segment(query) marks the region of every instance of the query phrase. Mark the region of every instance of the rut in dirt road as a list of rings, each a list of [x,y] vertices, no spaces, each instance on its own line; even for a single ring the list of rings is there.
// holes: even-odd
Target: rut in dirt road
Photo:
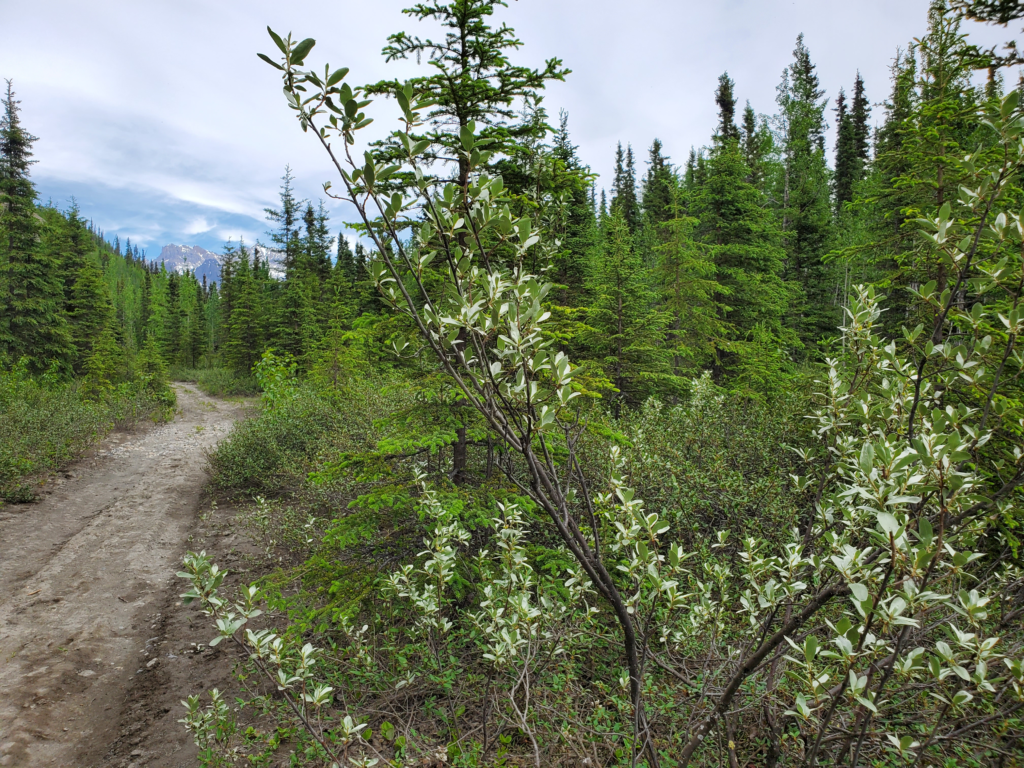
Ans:
[[[209,398],[192,386],[177,385],[179,412],[173,421],[138,434],[119,434],[106,439],[92,455],[70,467],[62,484],[40,503],[0,507],[0,766],[46,766],[82,768],[100,764],[116,736],[127,688],[138,671],[140,650],[149,641],[153,615],[163,606],[168,589],[178,589],[175,576],[206,480],[206,451],[216,445],[242,415],[243,405]]]

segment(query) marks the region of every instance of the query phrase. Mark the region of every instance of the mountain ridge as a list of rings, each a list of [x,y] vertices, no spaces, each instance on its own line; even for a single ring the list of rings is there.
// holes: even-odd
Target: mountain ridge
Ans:
[[[148,259],[155,264],[163,263],[166,269],[181,274],[187,271],[192,271],[200,282],[204,278],[209,282],[220,282],[220,273],[223,255],[211,252],[199,246],[172,244],[163,245],[159,256]],[[260,246],[260,255],[262,259],[270,255],[271,275],[279,279],[283,277],[283,253]]]

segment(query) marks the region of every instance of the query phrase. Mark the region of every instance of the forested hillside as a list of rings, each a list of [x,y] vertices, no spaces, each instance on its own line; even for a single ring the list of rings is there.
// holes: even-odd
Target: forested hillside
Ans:
[[[30,174],[34,136],[24,127],[11,81],[7,81],[0,127],[0,500],[31,500],[34,491],[22,481],[40,477],[68,462],[113,425],[128,425],[147,415],[162,418],[174,408],[174,393],[167,387],[165,359],[180,353],[179,329],[195,323],[195,334],[205,340],[211,327],[203,315],[210,303],[204,288],[152,270],[128,241],[123,250],[116,236],[112,246],[84,217],[73,200],[65,211],[38,202]]]
[[[679,146],[679,137],[621,137],[612,179],[597,179],[573,142],[571,116],[544,110],[545,87],[573,77],[558,57],[535,70],[517,63],[521,42],[510,25],[522,8],[495,0],[437,0],[405,10],[409,28],[388,38],[383,57],[420,63],[419,77],[355,85],[359,70],[313,63],[315,40],[270,32],[268,74],[279,75],[301,139],[324,151],[325,196],[347,202],[354,221],[331,223],[326,202],[300,199],[287,168],[264,243],[226,243],[218,286],[146,266],[133,246],[109,245],[70,211],[37,206],[28,176],[29,137],[9,88],[3,134],[3,381],[79,387],[87,398],[171,372],[213,392],[261,392],[259,410],[211,455],[213,486],[258,547],[247,589],[227,595],[223,573],[205,552],[185,556],[186,599],[210,616],[211,642],[238,646],[240,691],[188,697],[184,720],[207,766],[289,759],[293,765],[628,766],[741,765],[1022,765],[1024,755],[1024,578],[1020,536],[1024,451],[1024,309],[1024,117],[1015,51],[982,51],[967,40],[967,25],[1024,18],[1016,3],[933,1],[919,38],[895,54],[890,83],[866,83],[854,68],[844,88],[828,94],[801,35],[771,104],[749,104],[727,71],[704,96],[718,106],[718,125],[702,146]],[[400,117],[369,141],[364,129],[391,109]]]

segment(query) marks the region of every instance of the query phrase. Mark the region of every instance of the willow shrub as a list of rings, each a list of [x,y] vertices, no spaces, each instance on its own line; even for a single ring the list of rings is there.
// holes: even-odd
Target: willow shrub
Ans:
[[[0,371],[0,499],[13,502],[31,501],[34,497],[33,483],[68,464],[112,429],[129,429],[144,418],[165,419],[173,412],[174,394],[163,384],[153,387],[147,382],[123,382],[97,396],[81,381],[68,381],[52,376],[31,377],[22,366]]]
[[[1020,756],[1024,681],[1021,623],[1022,579],[1015,536],[1024,471],[1024,406],[1019,389],[1024,237],[1014,181],[1024,164],[1024,121],[1014,92],[986,119],[994,144],[961,160],[964,181],[959,198],[920,223],[926,249],[945,265],[948,284],[919,286],[918,299],[932,311],[933,327],[905,328],[899,341],[880,336],[881,299],[870,287],[858,287],[846,315],[841,356],[827,361],[804,417],[812,432],[793,477],[795,525],[768,536],[727,515],[722,529],[694,544],[666,506],[645,504],[623,445],[609,444],[604,473],[584,465],[588,425],[579,409],[571,362],[546,335],[548,284],[525,268],[527,254],[547,260],[551,249],[529,219],[513,215],[501,179],[482,171],[491,155],[471,123],[458,131],[468,182],[458,186],[430,176],[429,143],[412,138],[428,102],[409,83],[394,92],[403,117],[394,138],[406,151],[401,160],[351,152],[369,106],[342,82],[348,70],[300,70],[314,43],[276,37],[288,105],[329,155],[379,254],[369,269],[385,301],[411,321],[419,336],[395,345],[433,357],[502,446],[499,470],[519,495],[491,506],[491,532],[483,549],[439,491],[423,481],[416,502],[428,530],[420,555],[385,577],[334,637],[309,640],[259,615],[260,589],[252,585],[233,605],[218,594],[222,576],[204,555],[189,554],[183,575],[192,585],[187,597],[217,621],[217,642],[228,638],[246,650],[254,671],[281,696],[280,718],[303,732],[311,761],[339,765],[407,764],[408,759],[475,765],[493,763],[637,765],[742,764],[910,764]],[[383,180],[404,169],[416,179],[411,198],[384,188]],[[200,738],[207,714],[194,698],[185,721]],[[536,559],[535,536],[561,555]],[[427,711],[431,729],[412,714]]]

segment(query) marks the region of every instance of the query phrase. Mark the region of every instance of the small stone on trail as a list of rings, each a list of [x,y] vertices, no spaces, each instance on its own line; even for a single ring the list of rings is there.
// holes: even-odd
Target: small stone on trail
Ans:
[[[158,662],[158,658],[154,658],[147,662],[146,666],[147,668],[151,668],[155,666]]]
[[[95,676],[96,672],[92,670],[85,670],[78,672],[79,676],[88,677]]]

